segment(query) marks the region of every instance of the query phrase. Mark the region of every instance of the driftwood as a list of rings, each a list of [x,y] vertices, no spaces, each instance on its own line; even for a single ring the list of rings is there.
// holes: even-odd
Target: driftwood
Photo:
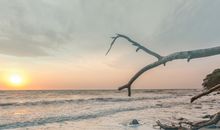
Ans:
[[[192,129],[195,130],[208,126],[214,125],[218,123],[220,120],[220,112],[216,113],[210,120],[200,122],[193,124],[193,125]]]
[[[192,59],[205,57],[212,56],[220,54],[220,46],[210,48],[194,50],[178,52],[173,53],[166,56],[162,56],[159,54],[143,46],[137,42],[126,36],[121,34],[118,34],[114,37],[112,37],[113,40],[108,51],[107,51],[106,55],[109,53],[116,40],[119,38],[123,38],[127,40],[132,43],[132,45],[136,46],[137,47],[136,51],[142,50],[147,53],[157,58],[158,60],[144,67],[140,70],[130,79],[128,83],[118,88],[120,90],[128,88],[128,95],[131,96],[131,86],[134,81],[141,75],[145,72],[160,65],[164,65],[165,66],[167,62],[179,59],[187,59],[188,62]]]
[[[215,125],[220,121],[220,112],[217,113],[213,115],[209,116],[208,115],[209,120],[202,121],[198,122],[191,122],[186,119],[184,120],[186,121],[182,121],[177,125],[173,125],[175,124],[170,125],[164,124],[159,121],[156,122],[159,127],[165,130],[197,130],[201,128],[208,127]],[[220,78],[219,71],[220,73],[220,69],[217,69],[212,72],[212,73],[207,75],[205,79],[203,81],[204,91],[195,96],[191,98],[191,103],[192,103],[196,100],[211,93],[219,90],[220,88],[220,84],[218,79]],[[187,125],[189,127],[183,127],[183,124]],[[220,127],[217,128],[220,129]],[[216,86],[213,86],[214,85]]]
[[[207,126],[216,125],[220,120],[220,112],[219,112],[215,114],[211,116],[210,115],[210,120],[203,121],[197,122],[188,122],[190,121],[184,122],[179,122],[180,125],[169,125],[163,124],[159,121],[156,122],[159,127],[165,130],[197,130],[201,128],[203,128]],[[209,90],[206,91],[195,96],[191,98],[191,103],[197,99],[209,94],[219,89],[220,88],[220,84],[217,85]],[[189,127],[188,128],[184,127],[182,127],[182,124],[187,124]]]
[[[158,119],[158,121],[156,121],[158,127],[159,125],[160,129],[169,130],[187,130],[188,128],[183,127],[179,124],[180,125],[176,125],[172,124],[174,125],[169,125],[161,123]]]
[[[188,122],[190,121],[184,122],[179,122],[179,124],[177,125],[170,125],[164,124],[159,121],[156,122],[159,127],[165,130],[199,130],[201,128],[208,127],[206,126],[216,125],[220,120],[220,112],[217,113],[213,116],[212,116],[210,120],[208,120],[197,122]],[[184,126],[185,127],[181,126],[184,124],[188,125],[188,127]]]
[[[209,94],[219,89],[220,89],[220,84],[217,84],[216,86],[210,89],[195,96],[191,98],[191,103],[198,99],[199,98],[200,98]]]

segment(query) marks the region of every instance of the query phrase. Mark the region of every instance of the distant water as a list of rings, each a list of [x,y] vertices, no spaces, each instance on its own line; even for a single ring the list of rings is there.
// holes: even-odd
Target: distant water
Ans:
[[[191,96],[199,92],[196,90],[133,90],[132,97],[127,97],[126,91],[121,92],[117,91],[99,90],[94,90],[88,91],[84,90],[80,91],[73,90],[45,91],[0,91],[0,129],[42,129],[52,129],[97,130],[113,130],[111,129],[120,130],[143,130],[147,128],[154,130],[153,126],[156,120],[160,119],[165,121],[174,120],[174,118],[183,117],[189,118],[192,120],[200,120],[202,115],[211,114],[220,110],[220,96],[211,96],[203,98],[193,104],[189,103]],[[141,122],[141,126],[130,126],[129,123],[132,119],[137,119]]]

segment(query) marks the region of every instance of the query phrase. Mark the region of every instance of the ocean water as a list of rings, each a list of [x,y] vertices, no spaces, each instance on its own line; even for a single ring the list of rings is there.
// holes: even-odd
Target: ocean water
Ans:
[[[220,95],[211,95],[200,99],[191,105],[190,98],[199,92],[199,90],[133,90],[132,97],[128,97],[126,91],[121,92],[117,91],[103,90],[68,90],[46,91],[41,91],[0,91],[0,129],[17,129],[21,130],[25,129],[36,130],[45,130],[49,129],[54,130],[58,129],[65,130],[65,129],[70,130],[154,130],[159,128],[153,127],[155,121],[160,120],[163,122],[168,122],[172,121],[174,122],[179,118],[183,117],[193,121],[202,120],[202,116],[209,114],[213,114],[220,110]],[[140,123],[140,125],[132,125],[128,124],[134,119],[137,119]]]

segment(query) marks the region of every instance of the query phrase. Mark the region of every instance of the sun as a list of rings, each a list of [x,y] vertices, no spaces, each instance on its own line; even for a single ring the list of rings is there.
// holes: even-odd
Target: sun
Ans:
[[[21,90],[28,89],[29,85],[30,81],[31,83],[31,78],[28,72],[24,70],[14,69],[10,69],[6,71],[5,71],[2,73],[0,73],[0,83],[5,89],[12,90]]]
[[[16,74],[12,74],[9,78],[10,83],[14,85],[21,85],[23,81],[23,79],[21,75]]]

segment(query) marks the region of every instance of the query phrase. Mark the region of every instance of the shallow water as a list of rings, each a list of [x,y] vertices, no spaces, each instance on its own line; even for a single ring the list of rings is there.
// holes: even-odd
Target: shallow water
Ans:
[[[126,91],[123,92],[102,90],[96,91],[88,91],[64,90],[62,91],[0,91],[0,129],[63,129],[86,130],[147,130],[154,130],[153,126],[156,120],[161,120],[165,122],[173,121],[177,118],[183,117],[192,120],[201,120],[201,117],[208,114],[213,114],[220,110],[220,95],[212,96],[207,96],[199,100],[192,104],[189,103],[191,97],[200,91],[194,90],[134,90],[132,97],[127,97]],[[137,126],[128,125],[132,119],[138,119],[141,124]]]

